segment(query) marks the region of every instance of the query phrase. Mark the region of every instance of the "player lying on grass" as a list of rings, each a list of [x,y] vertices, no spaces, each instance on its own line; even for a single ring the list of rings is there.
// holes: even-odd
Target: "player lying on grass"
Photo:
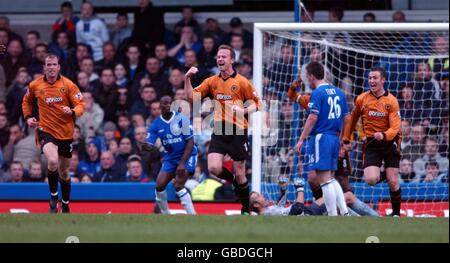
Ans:
[[[299,216],[314,215],[326,215],[327,213],[326,207],[322,198],[315,201],[309,206],[304,206],[304,179],[300,178],[296,178],[293,183],[296,190],[296,200],[291,206],[286,206],[287,198],[287,194],[288,178],[282,177],[280,180],[280,196],[278,202],[276,203],[267,200],[263,195],[259,193],[254,191],[250,193],[250,207],[251,211],[255,212],[260,215],[279,216],[295,215]]]
[[[165,150],[163,160],[163,164],[157,177],[155,191],[156,199],[156,203],[162,214],[169,214],[166,187],[169,182],[175,178],[174,185],[177,197],[180,199],[181,203],[188,214],[196,214],[190,195],[184,186],[190,174],[194,174],[197,158],[197,149],[194,143],[192,126],[187,116],[175,111],[171,111],[172,98],[169,96],[164,96],[160,99],[161,115],[148,127],[148,143],[143,145],[144,149],[149,150],[153,147],[159,137]]]
[[[371,208],[365,203],[358,199],[354,194],[350,185],[348,176],[352,174],[351,169],[349,153],[347,152],[341,147],[339,155],[338,164],[338,169],[335,173],[335,177],[341,186],[343,190],[345,199],[347,204],[353,211],[362,216],[379,216],[378,213]],[[307,111],[310,98],[310,95],[303,95],[297,92],[297,90],[301,84],[301,80],[294,80],[290,87],[288,91],[288,96],[291,101],[299,103]],[[314,196],[316,200],[321,199],[323,194],[318,181],[314,170],[308,171],[308,181],[312,190]]]

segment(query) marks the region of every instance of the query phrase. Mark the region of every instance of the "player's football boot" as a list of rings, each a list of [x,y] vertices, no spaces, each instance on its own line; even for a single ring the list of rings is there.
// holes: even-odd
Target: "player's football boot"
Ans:
[[[69,204],[61,203],[61,213],[70,213],[70,209]]]
[[[56,198],[51,197],[49,204],[49,213],[57,213],[58,211],[58,200],[57,196]]]

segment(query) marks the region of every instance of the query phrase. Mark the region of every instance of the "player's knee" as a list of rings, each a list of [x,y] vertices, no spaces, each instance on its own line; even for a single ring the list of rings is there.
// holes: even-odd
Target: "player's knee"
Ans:
[[[63,171],[59,174],[59,178],[64,181],[66,181],[70,179],[70,177],[68,171]]]
[[[372,186],[376,185],[379,180],[380,179],[374,176],[370,176],[372,177],[366,177],[366,180],[365,178],[366,183]]]
[[[219,176],[222,172],[222,167],[220,166],[216,166],[212,165],[209,167],[208,168],[209,173],[215,175],[215,176]]]
[[[48,169],[52,171],[56,170],[57,168],[58,170],[58,158],[52,157],[48,157]]]
[[[161,192],[165,190],[166,187],[164,185],[160,184],[157,183],[155,187],[155,188],[157,192]]]

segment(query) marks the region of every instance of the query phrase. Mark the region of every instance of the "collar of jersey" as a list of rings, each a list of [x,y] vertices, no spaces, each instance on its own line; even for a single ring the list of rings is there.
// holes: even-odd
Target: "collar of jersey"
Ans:
[[[322,86],[326,85],[330,85],[330,84],[326,82],[324,83],[323,83],[317,86],[316,89],[317,89]]]
[[[55,82],[61,79],[61,75],[59,73]],[[43,80],[48,83],[50,84],[47,79],[45,75],[44,74]],[[54,84],[53,82],[52,84]]]
[[[172,116],[168,121],[163,118],[162,114],[160,115],[160,119],[166,123],[168,124],[172,121],[176,114],[176,112],[174,111],[171,112],[173,113]]]
[[[387,90],[384,91],[386,92],[382,95],[378,97],[376,96],[375,95],[370,89],[369,92],[372,96],[373,96],[378,99],[384,96],[388,96],[389,95],[389,91]]]
[[[218,76],[225,81],[230,78],[234,78],[238,75],[237,74],[236,70],[233,69],[233,73],[228,77],[226,79],[221,77],[220,71],[218,75]]]

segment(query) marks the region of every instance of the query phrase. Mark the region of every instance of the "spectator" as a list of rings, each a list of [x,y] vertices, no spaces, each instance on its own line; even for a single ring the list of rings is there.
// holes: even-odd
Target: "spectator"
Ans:
[[[3,156],[4,162],[8,165],[12,163],[14,155],[14,148],[19,141],[23,138],[23,134],[21,129],[19,125],[18,124],[14,124],[9,126],[9,133],[8,142],[3,148]]]
[[[40,34],[38,31],[32,30],[27,32],[25,43],[26,48],[25,52],[28,58],[28,59],[32,59],[35,55],[35,48],[37,44],[41,42],[42,43],[40,39]]]
[[[441,133],[439,137],[439,146],[438,151],[444,158],[448,159],[449,141],[449,130],[448,125],[443,128]]]
[[[88,174],[82,174],[80,181],[82,183],[92,183],[93,181],[92,176],[91,176]]]
[[[99,80],[99,76],[95,71],[95,65],[94,60],[90,57],[86,57],[81,60],[80,69],[80,71],[86,73],[88,76],[90,84],[94,86],[94,91],[98,84]]]
[[[181,100],[187,101],[187,95],[184,89],[184,88],[180,89],[177,89],[173,97],[174,99],[174,101]]]
[[[440,100],[440,88],[439,84],[436,80],[432,78],[432,72],[429,64],[425,63],[419,63],[417,67],[415,75],[415,80],[413,90],[414,94],[414,98],[416,109],[420,109],[420,118],[425,118],[430,119],[433,125],[437,125],[439,121],[440,114],[439,109],[434,109],[433,106],[435,106],[436,102],[435,100]]]
[[[128,46],[126,54],[126,59],[124,63],[126,71],[127,71],[127,78],[132,84],[136,77],[143,69],[144,68],[140,60],[140,58],[141,54],[138,46],[134,44],[132,44]]]
[[[8,116],[5,114],[0,114],[0,149],[2,149],[8,144],[9,136],[9,129]]]
[[[73,46],[72,48],[72,43],[67,32],[62,31],[57,33],[55,41],[52,42],[49,46],[49,53],[52,53],[56,55],[60,58],[61,64],[63,64],[67,62],[70,57],[70,56],[74,51]]]
[[[210,35],[205,35],[203,39],[203,44],[202,48],[198,54],[197,56],[198,58],[199,64],[203,66],[212,74],[218,74],[219,72],[218,67],[217,69],[216,55],[217,51],[216,46],[216,41],[214,37]]]
[[[3,67],[0,62],[0,101],[4,101],[7,93],[6,78],[5,73]],[[1,57],[0,59],[1,61]]]
[[[314,22],[315,14],[315,10],[310,7],[309,7],[306,9],[302,10],[300,20],[303,23],[307,23]]]
[[[193,16],[193,11],[192,7],[188,6],[182,8],[182,19],[175,24],[174,30],[175,36],[177,39],[181,37],[183,27],[187,26],[191,27],[196,35],[196,39],[200,39],[202,35],[201,33],[201,29],[197,21]]]
[[[89,81],[89,77],[87,73],[80,71],[77,75],[77,84],[81,92],[87,92],[94,93],[97,87]]]
[[[6,82],[5,84],[7,87],[11,85],[12,82],[15,78],[19,69],[23,67],[27,67],[29,62],[24,52],[24,48],[22,43],[17,39],[12,39],[8,45],[7,53],[4,59],[0,61],[4,71],[6,78]]]
[[[413,169],[413,164],[410,160],[406,158],[402,158],[399,165],[399,179],[400,183],[405,182],[405,183],[413,181],[413,180],[416,176]]]
[[[117,127],[115,123],[110,121],[107,121],[103,126],[103,136],[99,137],[99,138],[101,142],[101,150],[102,152],[107,150],[108,148],[109,143],[112,141],[120,138],[120,134],[117,130]]]
[[[185,63],[185,59],[184,55],[186,50],[194,50],[195,53],[199,52],[202,46],[201,45],[197,40],[193,31],[193,28],[189,26],[184,26],[181,32],[180,41],[177,45],[173,47],[168,51],[168,55],[177,59],[180,64],[184,64]]]
[[[392,21],[398,23],[402,23],[406,21],[406,17],[404,13],[400,11],[395,11],[392,16]]]
[[[69,174],[70,178],[75,178],[79,181],[81,178],[81,171],[79,166],[80,160],[79,154],[77,151],[73,150],[72,152],[72,156],[70,160],[69,170]]]
[[[133,129],[132,129],[130,120],[127,114],[121,114],[119,115],[118,116],[118,130],[120,134],[120,137],[126,137],[124,136],[130,137],[134,136]]]
[[[159,60],[161,69],[164,73],[164,74],[168,75],[171,70],[176,67],[179,67],[180,65],[177,59],[174,58],[170,56],[168,56],[167,46],[163,43],[161,43],[156,45],[155,50],[155,57]]]
[[[129,25],[128,13],[124,12],[119,12],[116,17],[116,23],[112,31],[112,41],[115,47],[119,49],[124,41],[131,37],[132,33],[132,29]]]
[[[24,42],[21,36],[13,31],[11,29],[10,25],[10,21],[8,17],[6,16],[0,16],[0,29],[4,29],[8,33],[8,37],[9,41],[15,40],[19,40],[19,41],[23,46],[23,42]],[[8,43],[10,42],[6,42],[4,43]]]
[[[76,154],[82,157],[86,156],[86,149],[85,138],[82,134],[81,127],[76,124],[75,124],[73,137],[72,146],[73,149],[72,154],[73,156],[73,152],[74,152],[78,153]]]
[[[145,174],[147,174],[151,181],[156,181],[157,176],[161,167],[161,160],[162,156],[160,152],[156,147],[151,147],[148,152],[142,148],[142,145],[147,143],[147,128],[143,126],[135,127],[134,133],[134,137],[135,141],[133,153],[134,152],[141,158],[143,165],[144,163],[143,169]]]
[[[76,43],[76,25],[79,20],[79,18],[78,17],[73,15],[73,7],[71,2],[67,1],[62,3],[60,7],[61,15],[52,26],[53,36],[52,38],[55,39],[58,34],[58,33],[63,32],[67,33],[69,38],[72,43]]]
[[[94,102],[92,93],[87,91],[82,93],[85,104],[85,111],[83,115],[76,119],[76,123],[80,128],[82,132],[82,137],[89,138],[94,136],[98,133],[100,126],[103,122],[104,116],[104,112],[102,108],[98,104]]]
[[[182,69],[175,68],[170,71],[169,79],[170,87],[168,90],[168,95],[172,97],[174,96],[176,92],[180,89],[184,89],[184,73],[180,70]]]
[[[210,17],[206,19],[206,29],[205,29],[203,37],[208,36],[212,37],[214,39],[214,43],[220,43],[221,40],[225,37],[225,33],[220,27],[218,20]]]
[[[85,1],[81,6],[81,12],[82,18],[77,22],[76,27],[76,35],[77,43],[84,43],[92,47],[94,61],[98,62],[103,59],[102,47],[105,42],[109,40],[109,34],[105,24],[103,21],[94,15],[94,7],[92,3]]]
[[[43,173],[42,166],[41,162],[39,160],[35,159],[30,162],[29,167],[28,173],[25,175],[23,181],[26,182],[44,182],[45,177]]]
[[[79,167],[82,173],[88,174],[89,176],[93,177],[96,173],[100,171],[101,167],[100,165],[99,156],[100,142],[96,139],[91,139],[87,145],[87,156],[80,161]]]
[[[424,155],[420,158],[414,161],[414,171],[416,175],[421,176],[425,175],[426,171],[426,163],[430,161],[431,160],[433,160],[439,164],[439,171],[442,173],[446,172],[448,169],[449,162],[447,158],[442,157],[438,152],[438,148],[437,139],[433,137],[428,137],[425,142],[425,155]]]
[[[119,116],[123,114],[127,114],[128,113],[129,105],[130,105],[129,90],[128,88],[120,87],[118,87],[118,99],[117,103],[116,116]]]
[[[401,88],[401,94],[400,92],[401,97],[399,101],[400,111],[402,118],[409,120],[411,120],[419,118],[420,114],[420,109],[421,105],[420,101],[414,102],[413,98],[414,98],[413,88],[410,85],[406,84]]]
[[[371,23],[376,22],[376,17],[374,13],[370,12],[366,13],[365,13],[363,17],[363,22],[367,23]]]
[[[196,87],[202,83],[204,79],[208,78],[210,75],[208,71],[203,65],[199,65],[197,59],[196,53],[192,50],[186,50],[184,55],[185,59],[185,63],[183,65],[183,71],[186,72],[192,67],[197,67],[198,71],[195,75],[191,77],[192,87]],[[165,93],[170,95],[172,93],[168,92],[170,93]]]
[[[135,113],[131,115],[131,120],[133,128],[135,128],[139,126],[145,126],[145,121],[144,117],[142,113]]]
[[[34,159],[39,159],[40,157],[41,151],[36,146],[36,140],[35,136],[36,128],[33,128],[29,127],[28,130],[28,135],[22,138],[14,145],[13,152],[13,161],[20,160],[24,166],[25,167],[29,167],[30,162]]]
[[[449,59],[448,57],[449,46],[447,38],[443,36],[437,36],[434,41],[433,46],[434,50],[434,54],[444,56],[448,55],[447,56],[447,57],[442,58],[438,58],[434,56],[433,56],[428,59],[428,63],[430,66],[431,70],[434,74],[438,74],[446,71],[448,76],[449,66]]]
[[[144,86],[144,87],[140,89],[140,99],[134,102],[130,109],[130,113],[132,114],[137,113],[142,113],[145,119],[149,118],[150,112],[150,106],[152,102],[157,101],[158,96],[157,96],[155,88],[151,86]]]
[[[252,81],[252,76],[253,78],[252,69],[252,65],[250,62],[246,61],[240,61],[236,66],[237,73],[238,73],[243,76],[247,78],[251,83]]]
[[[103,44],[102,49],[103,55],[103,59],[100,60],[95,63],[96,71],[99,72],[104,68],[108,67],[110,68],[114,68],[115,64],[117,63],[116,52],[116,46],[110,41],[108,41]]]
[[[130,82],[127,77],[127,71],[123,63],[118,62],[120,63],[116,63],[114,67],[114,76],[116,80],[116,85],[120,88],[128,89],[130,84]]]
[[[269,72],[265,72],[265,75],[270,77],[270,81],[277,91],[280,99],[282,98],[283,94],[287,92],[291,82],[293,81],[294,71],[298,71],[294,63],[294,51],[292,45],[283,45],[281,48],[281,58],[271,66],[273,67],[269,69]],[[305,77],[301,79],[306,79],[306,75]],[[321,58],[319,53],[319,59]],[[304,82],[306,86],[308,84]]]
[[[436,160],[430,159],[425,165],[425,174],[416,176],[417,177],[413,180],[416,182],[435,183],[442,182],[446,182],[445,179],[446,173],[440,173],[441,170],[439,164]]]
[[[239,61],[240,59],[240,55],[242,51],[244,44],[242,35],[237,34],[233,34],[231,37],[230,43],[229,43],[230,45],[233,49],[235,53],[235,61]]]
[[[66,76],[71,79],[75,79],[77,77],[77,73],[80,71],[81,65],[82,60],[87,57],[91,57],[91,53],[92,53],[90,46],[87,45],[83,43],[77,43],[76,47],[75,48],[75,52],[69,58],[69,59],[62,64],[62,74]]]
[[[164,15],[163,11],[159,8],[153,6],[152,2],[148,0],[139,0],[139,9],[134,15],[134,27],[132,35],[132,41],[139,44],[141,49],[146,57],[152,49],[153,50],[157,43],[162,43],[164,40],[164,29],[165,31]]]
[[[170,85],[168,81],[168,76],[163,73],[160,69],[160,65],[159,60],[155,57],[149,57],[146,62],[145,70],[139,74],[133,84],[132,88],[132,92],[131,96],[133,101],[139,98],[139,94],[140,88],[151,84],[152,87],[154,87],[159,98],[162,94],[166,94],[168,89]]]
[[[401,150],[403,151],[405,148],[409,146],[410,147],[412,143],[411,134],[411,126],[410,121],[406,119],[402,119],[401,124],[401,138],[402,136],[401,145]]]
[[[131,138],[127,137],[122,137],[119,142],[119,153],[116,158],[115,161],[114,167],[113,169],[118,172],[117,173],[121,175],[125,175],[127,171],[127,163],[128,159],[132,153],[132,142]]]
[[[149,117],[148,117],[146,122],[147,124],[151,124],[154,120],[160,116],[161,114],[160,102],[158,101],[153,101],[150,106],[150,113]]]
[[[10,178],[9,182],[14,183],[18,183],[23,182],[24,168],[23,163],[19,161],[15,161],[11,164],[10,173]]]
[[[100,84],[96,91],[93,95],[94,95],[94,100],[98,103],[105,113],[104,117],[104,121],[111,121],[116,122],[116,114],[118,94],[118,89],[116,85],[114,76],[112,68],[104,68],[101,72]]]
[[[342,22],[344,15],[344,10],[340,7],[335,7],[328,10],[328,22],[334,23],[338,23]],[[343,37],[345,45],[350,45],[351,43],[351,37],[349,33],[344,31],[339,33],[344,36]],[[337,33],[333,32],[327,32],[326,37],[327,41],[333,41],[335,38]]]
[[[101,166],[101,170],[97,173],[95,175],[93,178],[94,183],[95,182],[119,182],[124,181],[125,177],[125,174],[120,174],[117,170],[113,169],[114,164],[115,162],[113,154],[109,151],[104,151],[106,152],[102,152],[100,159]]]
[[[2,151],[2,149],[0,146],[0,183],[5,182],[7,182],[10,178],[10,174],[8,173],[6,173],[5,168],[6,165],[5,164]]]
[[[110,141],[110,142],[108,146],[109,151],[113,154],[114,159],[116,158],[119,153],[119,145],[117,140],[114,140]]]
[[[29,82],[29,76],[25,68],[18,71],[15,80],[9,88],[8,93],[6,99],[6,106],[9,111],[8,119],[10,124],[18,124],[22,117],[23,116],[22,111],[22,100],[24,96],[27,91],[27,86]]]
[[[131,155],[127,162],[127,169],[126,178],[127,182],[134,182],[145,183],[150,181],[150,178],[144,173],[140,157],[136,155]]]
[[[237,34],[242,35],[244,43],[243,49],[244,48],[253,48],[253,34],[249,31],[244,28],[244,25],[242,21],[239,17],[233,17],[230,21],[229,25],[230,27],[230,32],[224,36],[224,38],[219,42],[222,44],[227,44],[231,42],[231,37],[233,34]]]
[[[48,53],[48,47],[46,44],[42,43],[38,43],[34,48],[33,56],[31,61],[27,68],[30,75],[31,76],[38,73],[41,74],[43,73],[43,68],[45,57]]]
[[[425,128],[421,125],[418,123],[414,123],[411,129],[411,145],[404,148],[402,154],[403,152],[404,156],[413,162],[422,157],[424,141],[426,135],[425,132]]]

